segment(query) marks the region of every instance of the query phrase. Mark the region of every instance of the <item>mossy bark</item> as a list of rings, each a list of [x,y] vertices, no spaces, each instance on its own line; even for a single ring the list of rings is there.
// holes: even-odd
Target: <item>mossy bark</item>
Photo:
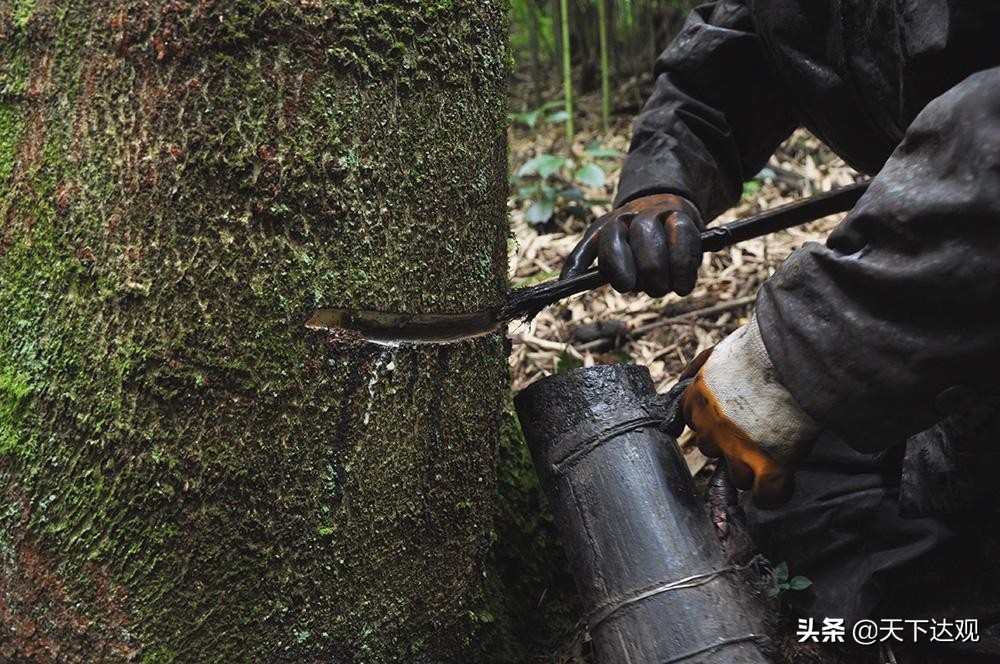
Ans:
[[[0,0],[0,658],[4,661],[463,661],[485,619],[482,568],[489,548],[496,448],[507,383],[504,342],[498,335],[458,344],[396,350],[343,344],[302,327],[316,307],[358,307],[407,312],[466,312],[497,304],[505,294],[505,16],[500,2],[450,0],[389,2],[344,0]]]

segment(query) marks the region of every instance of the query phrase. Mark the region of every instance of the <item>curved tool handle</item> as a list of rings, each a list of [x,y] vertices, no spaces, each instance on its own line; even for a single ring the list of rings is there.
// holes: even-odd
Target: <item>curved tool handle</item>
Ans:
[[[868,180],[789,204],[720,226],[707,229],[701,233],[702,250],[710,252],[719,250],[749,239],[756,238],[851,209],[868,188]],[[501,317],[511,319],[521,316],[532,316],[546,306],[566,297],[606,285],[610,282],[596,267],[582,274],[563,280],[552,280],[533,286],[512,291]]]

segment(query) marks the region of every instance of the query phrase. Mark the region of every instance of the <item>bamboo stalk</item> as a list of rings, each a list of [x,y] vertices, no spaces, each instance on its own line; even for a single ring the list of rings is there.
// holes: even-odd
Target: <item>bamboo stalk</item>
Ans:
[[[533,2],[529,2],[525,4],[529,14],[528,20],[529,38],[529,46],[531,54],[532,87],[534,107],[537,108],[542,105],[542,79],[540,35],[540,27],[539,23],[540,19],[540,14]]]
[[[560,0],[560,11],[562,42],[562,53],[565,108],[568,116],[566,122],[567,152],[571,153],[574,135],[572,73],[571,62],[571,52],[569,28],[569,15],[568,0]]]
[[[610,96],[610,83],[608,41],[607,8],[607,0],[598,0],[598,14],[600,49],[601,82],[602,96],[602,122],[603,130],[607,132],[609,127],[611,103]]]

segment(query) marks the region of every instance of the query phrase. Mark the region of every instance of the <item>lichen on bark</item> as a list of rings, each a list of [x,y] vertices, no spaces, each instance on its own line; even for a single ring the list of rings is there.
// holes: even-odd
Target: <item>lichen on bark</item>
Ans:
[[[341,0],[95,0],[77,3],[5,1],[0,4],[0,491],[0,622],[13,628],[0,637],[0,658],[126,661],[458,661],[474,648],[483,597],[482,568],[489,545],[496,446],[507,382],[504,346],[498,335],[451,346],[392,349],[345,345],[302,327],[313,308],[327,306],[430,313],[470,311],[496,304],[505,294],[505,14],[495,2],[361,2]]]

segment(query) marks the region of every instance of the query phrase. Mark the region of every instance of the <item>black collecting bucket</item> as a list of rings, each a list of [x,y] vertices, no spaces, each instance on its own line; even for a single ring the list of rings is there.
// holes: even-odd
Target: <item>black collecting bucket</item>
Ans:
[[[769,662],[758,647],[764,640],[764,608],[733,568],[728,567],[711,523],[695,495],[691,477],[674,439],[661,429],[667,413],[667,401],[656,393],[647,368],[634,365],[611,365],[574,370],[539,381],[517,395],[515,405],[543,487],[551,505],[587,615],[597,661],[601,664],[691,662],[742,664]]]

